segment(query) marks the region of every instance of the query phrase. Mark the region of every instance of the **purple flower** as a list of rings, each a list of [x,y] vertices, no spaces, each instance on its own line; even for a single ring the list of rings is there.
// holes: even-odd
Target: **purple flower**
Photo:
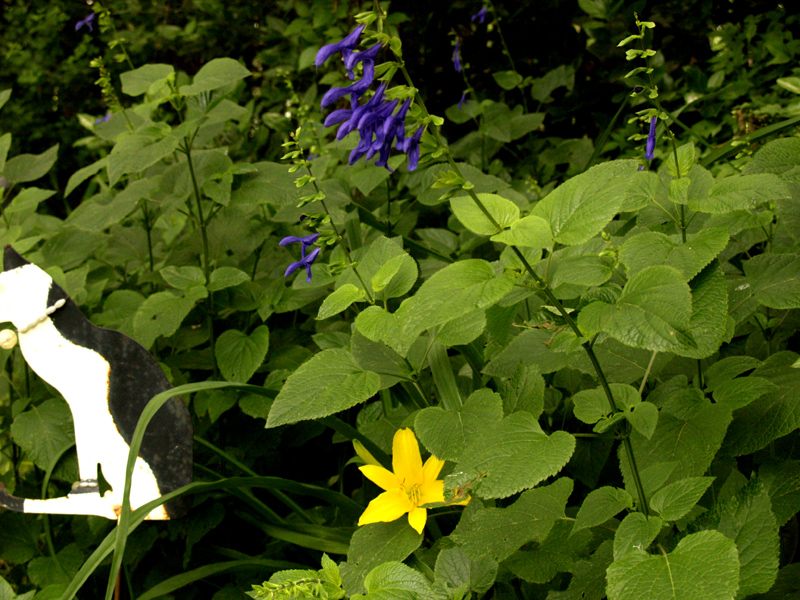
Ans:
[[[355,76],[353,70],[358,63],[363,61],[369,61],[374,62],[375,59],[382,46],[379,42],[367,50],[360,52],[352,52],[345,58],[344,62],[348,75],[349,79],[353,80]],[[365,62],[365,68],[367,63]]]
[[[459,111],[460,109],[461,111],[463,105],[465,104],[469,104],[468,100],[466,98],[466,92],[463,92],[458,104]]]
[[[460,50],[460,46],[461,38],[456,39],[455,47],[452,58],[456,72],[461,72],[462,70]]]
[[[400,142],[398,142],[398,148],[408,155],[409,164],[407,168],[408,172],[417,169],[420,152],[419,147],[419,142],[426,126],[422,125],[416,131],[411,138],[406,138],[402,144],[402,149],[400,146]]]
[[[94,125],[96,125],[107,122],[110,118],[111,116],[111,112],[107,112],[105,116],[97,119],[95,120]]]
[[[650,127],[646,145],[645,160],[653,160],[654,156],[654,152],[656,141],[656,131],[657,119],[655,116],[650,119]]]
[[[335,102],[348,94],[352,94],[358,97],[362,96],[370,86],[374,79],[374,61],[365,61],[364,68],[364,76],[359,80],[349,86],[341,88],[332,88],[322,97],[321,106],[323,108]]]
[[[307,283],[310,283],[312,277],[310,265],[314,263],[322,248],[317,246],[310,254],[306,255],[306,250],[317,241],[319,237],[319,233],[315,233],[307,236],[297,237],[299,236],[288,236],[282,239],[279,243],[280,247],[299,242],[301,243],[301,260],[290,264],[285,273],[285,278],[301,267],[305,267],[307,274]]]
[[[89,28],[90,31],[93,31],[93,27],[92,25],[96,16],[97,15],[93,12],[84,19],[79,21],[75,24],[75,32],[85,25]]]
[[[471,18],[471,22],[473,23],[477,20],[482,24],[484,24],[486,18],[487,12],[487,8],[483,7],[475,14]]]
[[[322,66],[327,60],[331,56],[339,52],[343,52],[348,51],[347,54],[357,47],[361,35],[365,27],[364,25],[360,25],[343,39],[340,42],[323,46],[317,53],[314,66],[318,67]]]

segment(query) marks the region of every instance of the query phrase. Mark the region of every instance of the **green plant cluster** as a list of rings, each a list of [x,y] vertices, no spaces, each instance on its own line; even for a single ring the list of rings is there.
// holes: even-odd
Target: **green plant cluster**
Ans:
[[[797,522],[800,509],[800,311],[800,156],[796,17],[775,10],[715,24],[706,34],[707,60],[676,66],[658,37],[666,12],[627,14],[622,2],[579,0],[571,29],[581,34],[581,60],[540,68],[517,48],[515,22],[532,7],[454,4],[452,28],[461,41],[461,73],[453,71],[450,42],[414,61],[416,14],[388,12],[385,4],[358,7],[286,1],[258,16],[240,8],[263,32],[259,53],[210,57],[196,62],[136,60],[145,51],[114,5],[99,7],[101,58],[79,54],[111,113],[105,122],[82,116],[86,136],[76,143],[91,157],[61,184],[53,169],[70,149],[52,144],[35,152],[15,152],[16,130],[0,129],[0,239],[49,272],[96,324],[125,332],[154,353],[175,388],[152,399],[131,442],[130,471],[150,417],[173,394],[188,400],[195,424],[195,483],[170,495],[190,495],[195,505],[185,518],[166,523],[145,523],[151,504],[131,512],[126,500],[118,525],[95,517],[52,517],[0,512],[0,598],[113,597],[117,588],[132,598],[371,598],[572,600],[785,599],[800,594]],[[71,415],[59,395],[30,371],[18,349],[0,350],[0,482],[17,497],[61,497],[78,475]],[[386,168],[349,159],[361,132],[337,140],[335,129],[321,126],[332,109],[353,110],[348,98],[322,112],[318,102],[330,86],[352,85],[337,56],[314,73],[318,49],[342,39],[359,23],[384,46],[375,62],[377,75],[412,97],[411,119],[424,124],[418,169],[409,172],[406,153],[393,153]],[[430,506],[422,535],[403,518],[356,527],[360,514],[381,491],[355,469],[356,453],[390,469],[394,433],[411,427],[424,452],[444,460],[442,505]],[[609,62],[606,104],[581,97],[590,80],[587,59]],[[415,76],[434,60],[454,76],[446,102]],[[151,41],[167,33],[202,44],[216,25],[210,18],[180,31],[153,28]],[[0,114],[22,115],[30,92],[17,85],[0,93]],[[217,16],[234,9],[205,1],[196,9]],[[578,120],[593,107],[599,110],[590,128]],[[485,6],[485,22],[468,19]],[[446,502],[470,496],[465,508]]]

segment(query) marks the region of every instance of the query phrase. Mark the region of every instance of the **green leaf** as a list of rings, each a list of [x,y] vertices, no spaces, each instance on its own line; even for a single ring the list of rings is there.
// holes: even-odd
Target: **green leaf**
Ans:
[[[403,296],[412,288],[418,276],[417,264],[406,252],[391,259],[380,267],[370,281],[378,299],[388,299]]]
[[[134,70],[121,73],[120,78],[122,86],[122,92],[130,96],[138,96],[147,93],[155,83],[161,82],[174,73],[174,69],[171,65],[157,63],[159,64],[147,64]]]
[[[109,157],[105,156],[88,166],[76,171],[69,179],[64,194],[65,197],[69,196],[82,182],[91,177],[107,166],[108,158]],[[0,165],[0,171],[2,166]]]
[[[250,280],[250,276],[242,270],[232,267],[225,266],[216,268],[210,275],[209,282],[207,287],[209,291],[216,291],[231,287],[234,287]]]
[[[588,390],[583,390],[572,396],[575,417],[588,424],[592,424],[614,412],[602,388],[596,388]],[[641,402],[641,397],[637,390],[629,385],[614,383],[609,385],[618,410],[628,411]]]
[[[629,510],[633,508],[633,498],[626,490],[605,486],[592,491],[587,496],[579,510],[572,530],[573,534],[579,531],[600,525],[624,510]]]
[[[477,195],[479,199],[495,223],[492,223],[490,219],[470,196],[459,196],[450,200],[451,209],[460,222],[471,231],[480,235],[488,236],[500,233],[504,229],[519,219],[520,213],[519,208],[513,202],[495,194],[482,193]]]
[[[795,94],[800,94],[800,77],[785,77],[783,78],[779,78],[775,81],[779,86]]]
[[[467,445],[476,439],[482,429],[500,421],[503,416],[502,401],[499,395],[487,389],[481,389],[474,392],[458,410],[448,410],[438,407],[428,407],[416,413],[414,428],[419,439],[432,454],[441,459],[458,461]]]
[[[687,241],[682,243],[679,236],[670,237],[656,232],[647,232],[635,235],[627,239],[621,249],[619,258],[628,268],[629,276],[634,274],[649,266],[658,265],[672,266],[681,271],[688,282],[726,248],[729,238],[728,232],[721,228],[708,228],[687,237]]]
[[[781,389],[772,382],[764,378],[750,376],[748,377],[741,377],[725,381],[716,386],[714,390],[713,395],[715,402],[729,406],[733,410],[741,408],[760,398],[767,393],[777,392]]]
[[[0,110],[5,105],[10,98],[11,96],[12,90],[13,89],[10,88],[0,91]]]
[[[777,576],[779,560],[779,537],[777,524],[772,511],[770,497],[766,490],[757,484],[747,486],[738,494],[729,500],[722,508],[720,519],[716,529],[736,543],[739,555],[740,570],[738,598],[744,598],[756,593],[767,592],[772,586]]]
[[[5,168],[8,151],[11,145],[12,137],[10,133],[6,133],[0,137],[0,173],[4,173],[3,172]]]
[[[709,213],[724,213],[736,210],[751,210],[763,203],[773,202],[790,196],[786,183],[779,177],[772,174],[765,173],[750,175],[733,176],[718,181],[707,196],[698,198],[689,198],[689,208],[695,211]]]
[[[619,211],[637,167],[637,162],[632,160],[617,160],[598,165],[560,185],[534,207],[532,214],[541,217],[549,223],[555,241],[567,245],[576,245],[584,243],[599,233]]]
[[[612,545],[610,540],[605,540],[588,560],[580,561],[575,565],[574,574],[567,589],[563,591],[552,591],[547,595],[547,600],[604,600],[606,596],[606,571],[612,560]],[[596,0],[581,0],[585,2]]]
[[[489,557],[498,562],[506,559],[525,544],[534,541],[544,541],[556,521],[565,517],[566,502],[573,489],[573,481],[567,478],[560,478],[552,484],[524,492],[516,501],[506,508],[488,508],[465,514],[451,536],[456,545],[469,556],[478,559]]]
[[[666,521],[677,521],[686,515],[697,503],[714,480],[714,477],[693,477],[674,482],[664,487],[654,494],[650,501],[650,506]]]
[[[626,413],[626,418],[635,430],[646,438],[650,440],[657,426],[659,412],[657,407],[649,402],[642,402],[634,407],[631,412]]]
[[[365,337],[374,341],[382,341],[402,355],[406,354],[421,332],[462,317],[470,313],[487,308],[501,299],[511,290],[514,284],[514,276],[510,274],[496,275],[495,270],[488,262],[477,259],[467,259],[452,264],[438,271],[423,284],[414,296],[404,301],[398,310],[392,314],[377,306],[370,307],[358,315],[355,322],[358,329]]]
[[[158,292],[148,297],[138,308],[133,318],[134,338],[146,348],[150,348],[157,337],[164,336],[170,336],[174,334],[199,300],[206,297],[208,293],[204,287],[195,286],[188,289],[182,297],[169,292]]]
[[[362,169],[356,171],[351,175],[350,180],[355,187],[365,196],[369,195],[372,191],[389,178],[391,174],[387,169],[371,165],[367,165]]]
[[[594,302],[585,307],[578,316],[578,325],[586,336],[603,330],[627,345],[654,351],[671,351],[696,345],[689,331],[689,323],[692,309],[690,289],[681,272],[670,266],[653,266],[646,268],[631,276],[615,304],[611,305],[601,301]]]
[[[796,353],[783,351],[773,354],[756,369],[752,372],[752,376],[763,378],[778,386],[779,390],[765,394],[759,399],[736,411],[734,417],[734,421],[725,440],[725,451],[729,454],[736,456],[752,453],[768,445],[772,440],[790,433],[800,426],[800,370],[792,367],[798,357]]]
[[[323,320],[340,313],[348,308],[354,302],[362,300],[365,296],[365,291],[352,284],[344,284],[329,295],[323,302],[318,311],[317,320]]]
[[[236,60],[229,58],[218,58],[212,60],[204,65],[195,76],[191,85],[184,85],[179,88],[180,93],[185,96],[192,96],[208,91],[215,90],[240,80],[252,74]]]
[[[781,309],[800,308],[800,254],[761,254],[743,263],[744,270],[749,283],[752,287],[752,293],[761,304],[770,308]]]
[[[381,379],[381,390],[390,387],[400,381],[411,379],[412,375],[410,367],[403,357],[383,343],[371,341],[365,337],[353,326],[350,340],[351,352],[358,363],[362,368],[379,374]]]
[[[49,171],[56,161],[58,153],[59,144],[55,144],[43,153],[37,155],[29,154],[23,154],[16,156],[5,163],[5,167],[2,173],[3,177],[15,184],[37,180],[42,177]]]
[[[136,209],[137,205],[130,194],[137,189],[152,189],[152,182],[146,179],[131,183],[125,191],[115,194],[105,191],[83,201],[67,218],[66,223],[80,230],[92,232],[100,232],[114,224],[122,221],[132,212]]]
[[[575,437],[564,431],[555,431],[549,436],[543,432],[536,418],[525,412],[515,412],[498,423],[482,428],[475,440],[467,445],[458,464],[459,472],[482,477],[479,495],[484,498],[503,498],[535,485],[547,478],[555,475],[566,465],[575,448]]]
[[[778,527],[784,526],[800,509],[800,461],[792,460],[774,464],[768,464],[762,465],[759,471],[759,480],[769,494],[775,519]]]
[[[435,583],[443,583],[452,588],[458,588],[465,585],[467,591],[480,595],[486,592],[494,584],[498,568],[498,563],[489,557],[474,559],[469,557],[458,547],[443,549],[437,556],[435,566]]]
[[[123,138],[115,144],[108,157],[108,169],[109,183],[112,187],[118,182],[122,175],[130,173],[138,173],[153,165],[163,158],[173,153],[181,142],[181,138],[176,135],[167,135],[159,140],[147,135],[133,134]]]
[[[696,346],[675,348],[671,350],[676,354],[690,358],[706,358],[718,350],[725,338],[728,322],[732,320],[728,315],[728,299],[727,282],[721,267],[716,262],[711,262],[704,270],[689,282],[692,293],[692,314],[689,328]]]
[[[371,571],[364,580],[364,586],[367,591],[366,597],[370,600],[397,600],[401,599],[428,600],[439,600],[438,596],[432,590],[429,582],[421,572],[399,562],[389,562],[380,565]]]
[[[703,531],[683,537],[670,554],[652,555],[640,550],[634,551],[612,563],[607,570],[608,586],[607,591],[609,600],[721,600],[731,600],[738,589],[739,563],[735,544],[717,531]]]
[[[264,325],[260,325],[249,335],[234,329],[229,329],[220,335],[215,344],[215,354],[220,371],[226,381],[244,383],[248,381],[263,362],[269,347],[269,329]]]
[[[548,248],[552,246],[553,242],[552,234],[548,222],[539,216],[529,215],[511,223],[510,229],[507,229],[490,237],[491,241],[500,242],[507,244],[521,247],[542,248]]]
[[[519,86],[523,79],[521,75],[515,71],[512,70],[502,71],[492,73],[494,79],[501,88],[508,91]]]
[[[159,270],[159,273],[166,282],[172,287],[181,290],[185,290],[195,286],[203,286],[205,282],[205,277],[202,270],[199,267],[191,266],[178,267],[174,266],[169,266]]]
[[[550,94],[556,89],[560,87],[566,87],[568,91],[574,89],[575,71],[574,67],[566,65],[560,65],[547,73],[542,77],[534,80],[531,87],[531,94],[533,99],[543,103],[552,101]],[[581,0],[578,2],[582,5],[587,0]]]
[[[646,516],[641,513],[637,512],[628,514],[619,525],[614,536],[614,559],[618,560],[636,550],[646,550],[655,539],[665,524],[663,520],[656,516]]]
[[[676,165],[675,155],[674,151],[669,153],[665,165],[666,169],[672,177],[683,177],[689,174],[695,162],[695,149],[693,143],[687,143],[677,148],[677,155],[678,159]]]
[[[364,593],[364,580],[368,573],[378,566],[389,561],[400,561],[405,559],[420,546],[424,536],[417,533],[408,523],[407,518],[401,518],[393,522],[369,524],[358,528],[351,539],[346,562],[339,564],[344,588],[349,597],[357,593]]]
[[[786,181],[800,184],[800,139],[789,137],[771,141],[760,148],[744,167],[743,174],[748,175],[762,173],[771,173],[779,176]]]
[[[477,310],[467,314],[460,318],[451,320],[440,326],[434,327],[429,330],[430,335],[442,346],[449,347],[460,345],[465,345],[471,342],[481,335],[486,326],[486,320],[485,311],[481,310]]]
[[[55,192],[51,190],[45,190],[34,187],[30,187],[23,190],[17,195],[13,199],[9,205],[4,210],[5,214],[12,214],[20,212],[34,212],[41,202],[53,196]]]
[[[690,414],[681,419],[663,409],[660,412],[656,429],[650,440],[637,431],[633,431],[630,438],[636,462],[641,475],[646,494],[650,497],[662,485],[688,478],[703,476],[720,448],[731,418],[730,409],[703,399]],[[620,466],[628,491],[634,490],[632,475],[626,453],[619,451]]]
[[[572,528],[572,522],[564,520],[556,522],[545,540],[537,544],[531,544],[527,547],[516,552],[509,558],[504,561],[503,566],[508,568],[517,577],[531,583],[546,583],[552,580],[559,573],[565,572],[572,573],[576,572],[577,561],[587,556],[593,546],[594,536],[592,532],[585,530],[574,535],[570,535]]]
[[[404,295],[410,290],[416,280],[418,274],[416,264],[412,258],[405,252],[397,239],[390,239],[383,236],[374,239],[365,254],[358,260],[358,269],[361,279],[358,278],[352,269],[348,268],[337,280],[337,288],[347,283],[362,289],[362,278],[373,295],[377,300],[383,300]],[[381,289],[377,290],[372,287],[373,281],[378,284]],[[391,273],[396,266],[396,271]]]
[[[363,370],[350,353],[342,349],[327,349],[317,354],[303,364],[289,377],[273,403],[267,423],[268,428],[290,423],[327,416],[346,409],[365,401],[378,392],[380,388],[380,377],[375,373]]]
[[[537,366],[527,366],[520,363],[513,375],[502,382],[501,387],[501,393],[503,400],[503,409],[506,415],[519,411],[525,411],[538,418],[544,410],[545,381]]]
[[[16,417],[11,424],[11,434],[16,444],[20,446],[37,466],[46,471],[55,466],[54,461],[58,459],[65,449],[75,443],[72,416],[68,406],[64,401],[57,399],[50,399],[37,406],[33,406]]]

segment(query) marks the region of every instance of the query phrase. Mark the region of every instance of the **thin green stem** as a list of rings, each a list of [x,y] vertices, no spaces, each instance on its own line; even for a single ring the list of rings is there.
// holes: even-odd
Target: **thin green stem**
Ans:
[[[613,128],[627,106],[631,98],[630,94],[626,94],[625,99],[623,100],[614,116],[598,140],[592,154],[583,169],[584,171],[591,167],[593,163],[600,154],[608,139]]]
[[[187,136],[184,140],[184,150],[186,155],[196,203],[198,225],[200,229],[203,248],[203,262],[202,266],[206,285],[210,283],[210,250],[207,229],[207,222],[204,218],[202,207],[201,198],[193,163],[191,151],[191,142]],[[213,367],[213,372],[215,376],[218,374],[218,366],[214,350],[215,346],[215,337],[213,323],[213,314],[214,310],[213,297],[213,293],[209,293],[206,299],[207,319],[207,325]],[[189,205],[191,211],[191,202]]]
[[[370,304],[374,304],[374,299],[369,289],[353,261],[347,244],[335,224],[332,216],[323,197],[320,201],[323,209],[330,219],[330,224],[336,237],[338,242],[344,253],[348,264],[355,274],[366,294]],[[311,178],[311,182],[318,194],[321,192],[311,171],[308,161],[305,161],[305,167],[308,173]]]
[[[503,50],[503,53],[507,58],[512,69],[516,74],[517,70],[513,58],[502,32],[502,29],[500,25],[500,17],[491,0],[488,0],[488,5],[495,17],[494,22]],[[519,88],[522,95],[522,100],[525,113],[528,113],[528,109],[526,97],[524,89]]]
[[[526,271],[545,294],[550,302],[555,306],[561,315],[579,339],[583,336],[575,321],[566,310],[560,300],[556,298],[545,281],[537,275],[521,251],[515,246],[509,246],[523,265]],[[620,410],[614,398],[604,373],[589,341],[582,344],[591,362],[610,405],[616,413]],[[642,510],[645,515],[649,515],[649,509],[644,489],[638,472],[630,439],[626,436],[623,440],[623,444],[630,463]],[[431,122],[431,132],[440,148],[445,149],[445,155],[450,166],[457,176],[463,178],[461,171],[450,154],[449,149],[442,139],[436,126]],[[477,196],[473,188],[465,190],[498,233],[503,229]],[[425,118],[430,121],[430,114],[421,96],[417,93],[416,99]],[[408,85],[413,88],[413,83],[405,66],[401,63],[400,69]]]

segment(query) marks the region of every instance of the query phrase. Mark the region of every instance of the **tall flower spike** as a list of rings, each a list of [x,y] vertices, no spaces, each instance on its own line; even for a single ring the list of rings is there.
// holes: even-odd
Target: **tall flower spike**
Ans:
[[[646,145],[645,160],[653,160],[656,141],[657,118],[653,116],[650,121],[650,127]]]
[[[351,51],[357,47],[361,35],[365,27],[364,25],[360,25],[338,43],[330,44],[323,46],[318,52],[315,59],[315,66],[318,67],[322,66],[330,56],[342,51],[347,50]]]

